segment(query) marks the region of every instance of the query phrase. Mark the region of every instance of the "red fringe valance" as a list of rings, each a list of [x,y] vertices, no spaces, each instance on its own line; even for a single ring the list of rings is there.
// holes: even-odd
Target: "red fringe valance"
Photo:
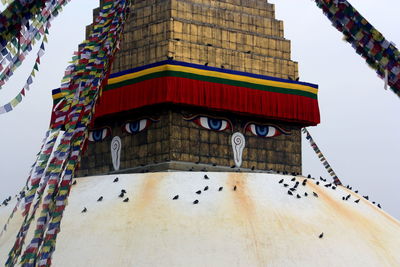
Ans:
[[[318,100],[309,97],[293,94],[279,93],[223,84],[178,77],[159,77],[104,91],[96,108],[95,118],[115,113],[151,105],[165,103],[182,104],[210,109],[229,111],[243,114],[260,116],[269,119],[278,120],[297,123],[303,126],[308,126],[317,125],[320,121],[320,116],[318,104]]]

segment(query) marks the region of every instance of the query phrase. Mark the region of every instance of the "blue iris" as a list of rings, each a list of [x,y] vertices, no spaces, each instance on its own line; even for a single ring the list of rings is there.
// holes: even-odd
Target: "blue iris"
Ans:
[[[140,125],[140,121],[137,121],[129,123],[129,130],[130,128],[131,133],[135,133],[139,131]]]
[[[210,129],[215,130],[221,130],[222,125],[222,121],[223,120],[219,119],[208,118],[208,124],[210,128]]]
[[[103,129],[99,130],[96,130],[92,132],[93,139],[95,142],[102,141],[103,137]]]
[[[269,131],[269,126],[256,125],[255,127],[257,135],[262,136],[267,136],[267,135]]]

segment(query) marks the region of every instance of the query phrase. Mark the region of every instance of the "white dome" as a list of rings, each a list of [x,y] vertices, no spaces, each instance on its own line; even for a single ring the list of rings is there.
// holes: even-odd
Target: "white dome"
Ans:
[[[80,178],[73,187],[62,222],[53,259],[53,266],[186,266],[367,266],[400,266],[400,222],[358,195],[343,187],[339,187],[335,190],[316,184],[314,180],[308,179],[306,186],[301,185],[305,177],[296,177],[300,184],[292,197],[282,184],[294,185],[293,176],[266,174],[178,172],[114,175]],[[23,219],[19,212],[13,218],[6,233],[0,239],[0,265],[4,263]],[[6,207],[0,207],[0,223],[4,223],[11,212],[13,203]],[[122,189],[128,191],[123,198],[118,197]],[[348,194],[352,196],[346,201],[341,199]],[[112,183],[117,175],[120,181]],[[358,204],[353,202],[361,198]],[[199,204],[192,204],[197,199]],[[86,207],[87,213],[81,212]],[[101,195],[103,200],[97,201]],[[319,197],[313,196],[314,191]],[[178,195],[178,200],[172,200]],[[123,202],[128,197],[129,202]]]

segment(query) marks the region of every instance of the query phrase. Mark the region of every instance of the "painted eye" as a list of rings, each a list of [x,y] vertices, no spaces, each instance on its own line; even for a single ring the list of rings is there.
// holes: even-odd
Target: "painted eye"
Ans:
[[[246,130],[247,131],[251,132],[252,134],[256,136],[268,138],[278,136],[282,134],[283,133],[281,130],[274,126],[268,125],[262,125],[251,123],[247,125]]]
[[[193,121],[200,126],[209,130],[218,131],[223,131],[231,128],[230,124],[227,120],[214,118],[204,116],[200,116],[193,120]]]
[[[149,119],[141,119],[139,120],[133,121],[131,122],[127,122],[123,127],[125,131],[131,134],[135,134],[140,132],[146,129],[151,125],[152,121]]]
[[[89,133],[88,137],[89,141],[94,142],[98,142],[103,141],[106,137],[110,135],[111,131],[109,128],[102,128],[100,129],[96,129],[89,131]]]

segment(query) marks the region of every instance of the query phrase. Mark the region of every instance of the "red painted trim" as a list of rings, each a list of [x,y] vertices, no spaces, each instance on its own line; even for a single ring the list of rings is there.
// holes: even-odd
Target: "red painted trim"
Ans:
[[[183,104],[217,110],[229,111],[249,115],[255,115],[271,119],[298,123],[306,126],[317,125],[320,121],[320,114],[317,100],[302,96],[264,91],[241,87],[177,77],[161,77],[121,87],[116,90],[104,91],[96,108],[95,118],[106,115],[151,105],[164,103]]]

